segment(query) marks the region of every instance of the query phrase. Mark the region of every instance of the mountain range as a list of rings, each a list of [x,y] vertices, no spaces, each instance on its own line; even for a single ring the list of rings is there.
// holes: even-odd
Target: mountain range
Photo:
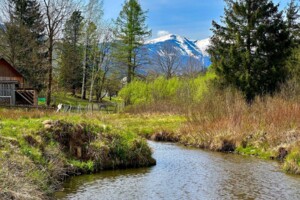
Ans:
[[[207,50],[210,44],[210,40],[209,38],[202,40],[191,40],[185,37],[173,34],[169,34],[158,38],[147,41],[146,42],[144,47],[147,49],[150,55],[150,58],[156,54],[161,54],[162,50],[167,46],[171,47],[177,51],[177,55],[179,55],[180,59],[183,63],[189,61],[187,60],[192,59],[200,63],[201,67],[207,68],[211,65],[211,61],[208,52],[207,54]]]

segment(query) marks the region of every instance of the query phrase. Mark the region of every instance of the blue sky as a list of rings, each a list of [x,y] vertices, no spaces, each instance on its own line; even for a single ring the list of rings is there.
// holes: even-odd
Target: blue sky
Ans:
[[[149,11],[147,15],[147,23],[150,29],[152,29],[152,38],[155,38],[165,33],[170,33],[177,34],[193,39],[203,39],[207,38],[212,35],[210,29],[212,20],[218,21],[223,14],[224,6],[225,5],[223,0],[140,0],[143,9]],[[122,7],[124,0],[104,0],[104,10],[106,19],[116,19]],[[273,0],[274,3],[280,3],[281,7],[282,8],[286,7],[288,0]]]

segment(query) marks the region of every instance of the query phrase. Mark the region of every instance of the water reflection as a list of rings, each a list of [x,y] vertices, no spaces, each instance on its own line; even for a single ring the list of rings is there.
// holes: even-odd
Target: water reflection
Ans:
[[[154,156],[157,161],[157,165],[151,168],[127,170],[109,171],[94,175],[75,177],[65,184],[64,191],[57,193],[57,198],[62,199],[131,199],[213,199],[300,199],[300,177],[286,175],[279,170],[278,162],[266,161],[253,158],[219,153],[214,153],[167,143],[157,143],[149,142],[155,151]]]
[[[59,199],[68,199],[73,198],[77,199],[76,197],[77,193],[81,193],[87,190],[85,189],[87,188],[91,188],[98,189],[94,187],[95,185],[99,187],[104,187],[104,183],[109,182],[116,184],[119,180],[128,179],[126,178],[134,179],[138,177],[142,177],[147,176],[148,172],[149,174],[151,170],[151,168],[138,168],[140,169],[135,169],[115,170],[105,171],[98,174],[84,175],[72,178],[64,184],[64,188],[60,191],[56,193],[56,198]]]

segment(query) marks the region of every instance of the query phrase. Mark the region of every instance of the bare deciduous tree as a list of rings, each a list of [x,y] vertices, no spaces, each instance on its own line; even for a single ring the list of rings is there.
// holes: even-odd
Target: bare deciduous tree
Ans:
[[[177,49],[169,44],[164,44],[160,49],[153,57],[153,64],[155,64],[158,69],[160,73],[164,74],[167,79],[169,79],[173,77],[176,72],[180,72],[178,70],[181,64],[182,64],[180,55]]]
[[[95,60],[95,64],[93,64],[92,74],[91,79],[90,92],[89,101],[92,101],[93,93],[93,92],[95,88],[95,84],[98,80],[96,96],[97,96],[97,100],[102,99],[101,94],[104,88],[105,83],[107,75],[109,71],[112,66],[112,57],[111,53],[112,37],[112,32],[110,28],[106,27],[107,28],[102,28],[100,32],[99,30],[98,40],[97,45],[98,43],[98,51],[95,52],[96,55],[94,56]]]
[[[53,73],[53,63],[54,57],[53,55],[56,43],[60,36],[63,28],[64,23],[67,17],[69,17],[74,10],[75,6],[73,0],[41,0],[42,6],[44,10],[44,14],[46,26],[48,42],[47,44],[48,52],[48,69],[47,92],[47,106],[50,106],[51,100]]]
[[[193,78],[197,77],[199,74],[200,73],[205,71],[205,68],[203,64],[200,59],[190,56],[187,61],[183,66],[182,70],[182,74],[188,77]]]
[[[103,0],[89,0],[89,1],[85,9],[85,14],[86,12],[85,19],[85,23],[84,30],[85,28],[84,45],[84,54],[83,65],[82,84],[82,88],[81,97],[82,99],[86,99],[86,83],[88,78],[87,75],[87,68],[88,52],[87,54],[89,44],[91,39],[89,36],[88,30],[91,23],[95,24],[95,26],[99,29],[101,26],[101,21],[103,14]]]

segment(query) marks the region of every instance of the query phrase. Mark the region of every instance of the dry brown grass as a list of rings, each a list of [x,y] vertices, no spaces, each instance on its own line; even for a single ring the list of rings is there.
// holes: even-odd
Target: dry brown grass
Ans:
[[[178,102],[172,102],[169,100],[160,100],[162,101],[158,101],[152,102],[148,104],[142,104],[138,105],[128,106],[126,110],[127,113],[136,114],[146,114],[146,113],[151,115],[152,114],[181,114],[185,112],[186,108],[187,107],[183,104]]]
[[[281,146],[287,144],[289,145],[294,142],[300,140],[300,103],[296,101],[290,101],[279,97],[266,97],[263,99],[257,99],[255,103],[250,106],[246,104],[241,96],[236,92],[228,91],[225,93],[215,91],[212,96],[207,98],[199,104],[194,106],[192,114],[188,115],[188,122],[181,132],[187,133],[185,135],[193,135],[193,137],[199,137],[201,140],[206,141],[217,142],[221,138],[226,138],[233,141],[237,147],[238,146],[246,141],[245,140],[255,139],[259,144],[259,140],[265,145],[272,147]],[[219,146],[214,144],[205,144],[204,146],[210,145],[215,146]]]
[[[28,178],[28,174],[36,168],[32,162],[25,156],[9,158],[0,158],[0,180],[1,182],[0,199],[12,199],[21,200],[25,199],[32,200],[39,200],[47,198],[37,185]]]
[[[54,110],[36,109],[31,109],[21,108],[17,109],[13,108],[0,108],[0,120],[11,119],[30,118],[39,118],[51,115],[55,113],[55,111]]]
[[[222,90],[210,84],[208,92],[203,94],[203,98],[200,102],[196,103],[188,99],[176,100],[169,100],[151,103],[143,105],[136,105],[129,108],[129,112],[134,113],[167,113],[180,114],[185,116],[187,121],[173,136],[183,144],[219,151],[232,151],[242,148],[250,148],[249,152],[254,150],[254,154],[263,157],[273,157],[271,158],[281,157],[279,150],[281,147],[290,152],[292,148],[300,139],[300,96],[297,87],[294,83],[285,85],[280,93],[273,96],[266,96],[261,98],[257,98],[251,106],[246,103],[242,95],[237,91],[231,88]]]

